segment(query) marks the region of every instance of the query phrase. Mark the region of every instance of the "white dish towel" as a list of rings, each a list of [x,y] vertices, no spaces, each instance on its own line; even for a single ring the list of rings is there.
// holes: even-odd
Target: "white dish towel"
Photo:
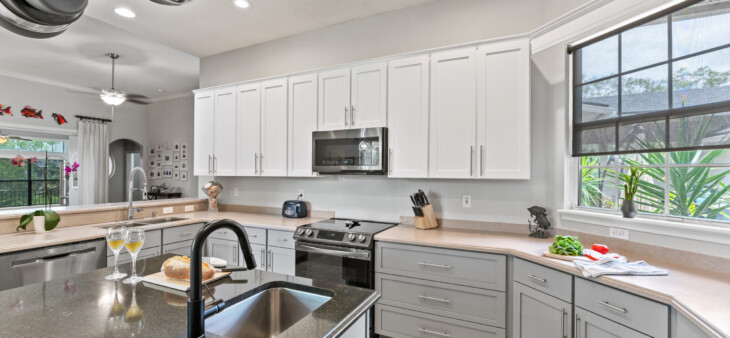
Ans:
[[[667,275],[669,271],[650,265],[643,261],[625,262],[627,261],[618,260],[611,257],[604,257],[597,261],[587,261],[577,260],[573,261],[574,265],[580,269],[584,277],[597,277],[603,275],[640,275],[644,276],[655,275]]]

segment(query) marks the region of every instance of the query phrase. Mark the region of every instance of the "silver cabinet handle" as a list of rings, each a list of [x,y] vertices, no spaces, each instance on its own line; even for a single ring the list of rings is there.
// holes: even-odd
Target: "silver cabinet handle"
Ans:
[[[470,155],[469,174],[470,177],[474,176],[473,171],[473,167],[474,163],[473,159],[474,157],[474,147],[472,146],[470,146],[469,151],[470,151]]]
[[[627,313],[627,309],[618,307],[609,303],[605,301],[598,301],[598,303],[613,310],[623,313]]]
[[[271,250],[267,250],[267,266],[270,272],[271,270],[272,272],[273,262],[273,255]]]
[[[347,126],[348,126],[348,106],[345,106],[344,109],[345,122],[344,125]]]
[[[11,263],[11,267],[14,268],[29,265],[49,262],[53,261],[67,258],[71,257],[95,252],[97,250],[94,247],[90,248],[82,249],[61,253],[48,255],[48,256],[15,261]]]
[[[288,240],[285,238],[277,238],[278,241],[286,242]]]
[[[566,322],[568,319],[568,314],[566,309],[562,309],[563,315],[562,328],[563,336],[564,338],[568,338],[569,334],[569,332],[566,332],[566,328],[567,328]]]
[[[423,328],[419,328],[418,331],[423,333],[437,336],[444,337],[450,337],[452,336],[447,333],[444,333],[430,330]]]
[[[352,126],[355,126],[355,119],[354,115],[355,111],[355,107],[354,106],[350,106],[350,122]]]
[[[547,283],[547,280],[542,278],[537,277],[533,275],[528,275],[529,278],[536,281],[543,283]]]
[[[217,158],[214,154],[213,156],[213,173],[216,174],[217,174]]]
[[[232,248],[233,250],[232,255],[232,259],[233,265],[238,265],[237,261],[238,255],[238,250],[237,245],[233,245]]]
[[[445,269],[450,269],[453,267],[449,265],[434,264],[425,262],[418,262],[418,264],[424,266],[435,267]]]
[[[208,169],[208,173],[209,175],[212,174],[212,163],[211,165],[212,159],[212,155],[209,154]]]
[[[255,160],[254,164],[255,170],[255,174],[257,175],[259,170],[258,167],[258,153],[255,153]]]
[[[446,299],[431,297],[423,295],[419,295],[418,298],[426,300],[441,302],[446,303],[450,303],[450,299]]]
[[[265,268],[266,264],[264,257],[264,254],[265,250],[263,249],[261,249],[260,252],[260,260],[257,265],[258,267],[264,266]]]
[[[259,174],[262,175],[264,171],[263,168],[263,154],[262,152],[259,156]]]
[[[581,318],[579,314],[575,314],[575,332],[574,334],[575,338],[579,338],[580,332],[580,324]]]
[[[393,152],[392,148],[389,148],[388,165],[388,171],[391,176],[392,174],[392,162]]]
[[[190,232],[185,232],[180,234],[180,237],[188,237],[194,234],[194,231],[188,231]]]
[[[479,171],[479,176],[484,176],[484,146],[482,145],[480,145],[479,154],[478,164],[479,168],[478,173]]]

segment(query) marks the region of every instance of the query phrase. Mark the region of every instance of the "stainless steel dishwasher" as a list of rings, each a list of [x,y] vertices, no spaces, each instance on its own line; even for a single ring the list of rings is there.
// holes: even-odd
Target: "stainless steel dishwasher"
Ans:
[[[68,277],[106,267],[106,241],[102,239],[55,246],[0,255],[0,291],[35,283]]]

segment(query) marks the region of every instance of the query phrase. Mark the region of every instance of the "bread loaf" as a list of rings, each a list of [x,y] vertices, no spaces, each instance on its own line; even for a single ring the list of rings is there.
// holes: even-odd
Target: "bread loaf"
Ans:
[[[170,278],[182,280],[190,280],[190,258],[183,256],[174,256],[164,262],[162,269],[166,276]],[[213,267],[203,262],[202,265],[202,280],[206,280],[211,278],[214,276],[215,272]]]

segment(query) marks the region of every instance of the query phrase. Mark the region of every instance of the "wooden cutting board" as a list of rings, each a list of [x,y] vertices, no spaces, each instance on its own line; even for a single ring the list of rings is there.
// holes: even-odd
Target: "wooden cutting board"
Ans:
[[[581,260],[587,261],[591,261],[590,259],[584,256],[573,256],[561,255],[553,254],[547,251],[544,251],[542,255],[546,257],[562,260],[568,261]]]
[[[143,279],[144,282],[158,285],[169,288],[186,292],[190,289],[190,282],[186,280],[173,279],[168,277],[163,272],[159,272],[150,275],[144,276]],[[216,272],[213,277],[203,281],[203,284],[205,284],[224,278],[232,272]]]

